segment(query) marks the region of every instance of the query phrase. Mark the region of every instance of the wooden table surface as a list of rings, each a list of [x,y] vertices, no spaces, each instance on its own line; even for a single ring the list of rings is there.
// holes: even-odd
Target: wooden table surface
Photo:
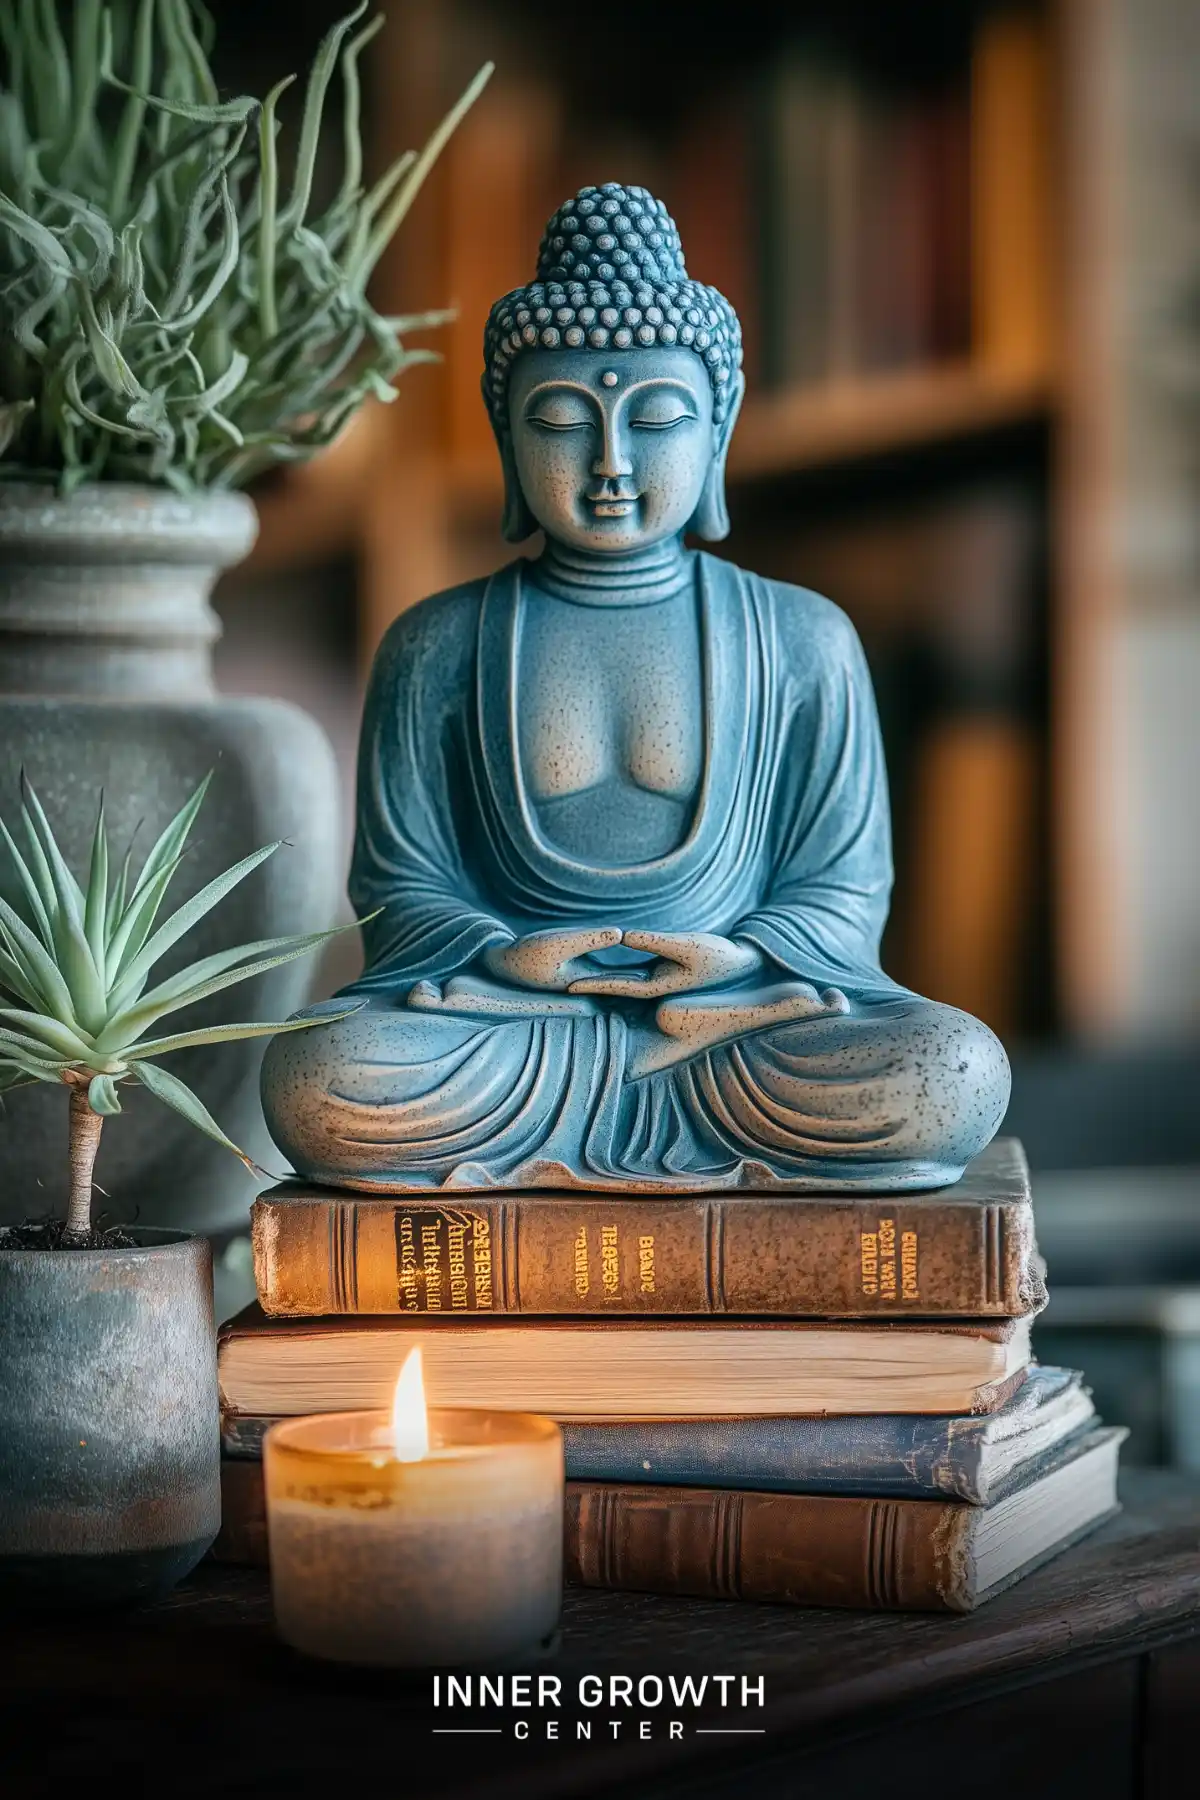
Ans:
[[[891,1800],[959,1788],[974,1800],[1062,1792],[1050,1779],[1056,1756],[1092,1800],[1151,1800],[1188,1790],[1173,1783],[1173,1755],[1186,1740],[1192,1776],[1192,1718],[1200,1697],[1200,1480],[1135,1470],[1123,1481],[1124,1512],[1087,1540],[969,1618],[842,1613],[568,1590],[561,1649],[540,1667],[562,1679],[562,1707],[543,1711],[434,1711],[431,1679],[360,1674],[303,1663],[274,1639],[267,1581],[260,1572],[206,1565],[162,1605],[120,1617],[6,1622],[0,1647],[0,1794],[88,1795],[103,1775],[105,1791],[176,1796],[295,1793],[502,1800],[608,1793],[667,1797],[876,1795]],[[728,1709],[577,1704],[579,1676],[705,1674],[735,1676]],[[765,1678],[765,1706],[738,1706],[740,1677]],[[592,1740],[577,1738],[577,1721],[591,1720]],[[682,1721],[682,1737],[669,1737],[669,1719]],[[480,1735],[442,1735],[452,1725]]]

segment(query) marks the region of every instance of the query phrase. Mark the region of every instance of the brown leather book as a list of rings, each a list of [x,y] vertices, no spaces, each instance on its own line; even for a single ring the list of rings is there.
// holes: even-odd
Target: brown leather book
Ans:
[[[566,1578],[588,1586],[751,1601],[898,1611],[970,1611],[1109,1516],[1116,1508],[1117,1453],[1125,1431],[1112,1429],[1086,1433],[1027,1481],[986,1507],[926,1500],[907,1501],[591,1483],[567,1484],[565,1559]]]
[[[956,1186],[934,1192],[867,1196],[859,1193],[589,1194],[541,1192],[368,1195],[290,1183],[262,1193],[252,1209],[256,1284],[264,1311],[279,1318],[354,1313],[471,1318],[478,1314],[583,1315],[730,1315],[845,1318],[883,1316],[1005,1318],[1033,1313],[1046,1302],[1041,1265],[1036,1249],[1027,1165],[1017,1139],[999,1139],[977,1158]]]
[[[1115,1511],[1117,1456],[1123,1430],[1099,1429],[1078,1435],[983,1507],[931,1500],[906,1501],[580,1482],[567,1483],[564,1548],[567,1579],[584,1585],[668,1594],[882,1610],[967,1612],[1076,1540]],[[264,1566],[269,1556],[261,1462],[225,1458],[222,1464],[222,1528],[212,1554],[219,1561]]]

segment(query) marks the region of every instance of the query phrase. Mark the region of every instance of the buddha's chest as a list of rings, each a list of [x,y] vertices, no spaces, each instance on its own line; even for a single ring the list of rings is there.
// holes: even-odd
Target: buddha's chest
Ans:
[[[627,787],[685,805],[694,800],[702,773],[704,736],[703,666],[695,597],[690,592],[655,605],[615,609],[587,607],[530,594],[524,607],[517,668],[516,712],[523,777],[535,803],[551,803],[598,788]]]

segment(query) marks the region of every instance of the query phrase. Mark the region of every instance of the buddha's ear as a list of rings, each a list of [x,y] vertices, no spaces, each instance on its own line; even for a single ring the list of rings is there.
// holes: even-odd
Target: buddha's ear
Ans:
[[[504,486],[504,499],[501,523],[502,535],[507,542],[517,543],[524,541],[538,529],[537,523],[526,501],[516,467],[510,433],[499,430],[491,411],[486,375],[482,383],[485,404],[488,408],[501,461]]]
[[[745,387],[744,377],[740,369],[733,379],[727,411],[716,433],[714,453],[700,499],[688,529],[705,541],[716,542],[726,538],[730,529],[725,487],[725,470],[729,444],[740,409]]]

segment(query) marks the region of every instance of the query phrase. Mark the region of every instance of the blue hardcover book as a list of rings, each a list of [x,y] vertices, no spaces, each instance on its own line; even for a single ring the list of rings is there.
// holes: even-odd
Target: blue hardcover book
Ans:
[[[579,1480],[891,1498],[951,1498],[984,1506],[996,1491],[1090,1423],[1096,1414],[1078,1372],[1035,1365],[1013,1397],[993,1414],[953,1416],[905,1415],[734,1418],[563,1423],[567,1477]],[[222,1423],[224,1456],[238,1460],[258,1460],[269,1417],[228,1414]]]
[[[950,1498],[985,1506],[995,1491],[1094,1420],[1094,1407],[1077,1371],[1035,1366],[1011,1400],[990,1416],[896,1415],[762,1418],[563,1424],[569,1479],[889,1498]]]

